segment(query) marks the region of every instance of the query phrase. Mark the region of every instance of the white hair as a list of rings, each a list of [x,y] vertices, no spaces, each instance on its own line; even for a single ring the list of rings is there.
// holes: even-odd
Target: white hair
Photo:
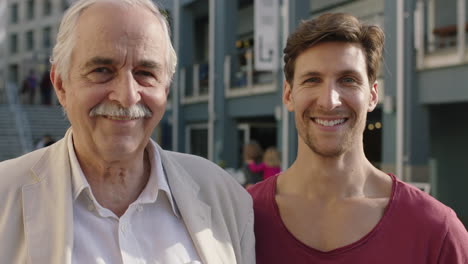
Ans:
[[[71,55],[74,47],[76,35],[76,27],[79,17],[84,10],[94,4],[101,1],[114,1],[118,3],[123,3],[131,5],[138,5],[148,9],[148,10],[152,12],[162,25],[168,51],[166,54],[166,72],[169,85],[175,71],[177,62],[177,57],[170,38],[170,31],[166,17],[161,13],[159,7],[150,0],[79,0],[74,2],[72,6],[66,11],[64,15],[58,31],[56,44],[54,45],[52,56],[50,60],[51,64],[55,65],[57,74],[65,81],[68,79],[71,65]]]

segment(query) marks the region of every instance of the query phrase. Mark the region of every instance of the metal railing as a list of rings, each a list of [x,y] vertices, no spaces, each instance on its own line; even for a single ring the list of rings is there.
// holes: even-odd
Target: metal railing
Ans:
[[[190,67],[185,67],[181,68],[180,73],[180,81],[181,99],[182,103],[187,103],[204,101],[208,101],[209,87],[209,64],[205,63],[200,64],[195,64]]]
[[[467,58],[466,50],[468,31],[468,24],[466,11],[466,0],[457,0],[450,3],[454,6],[447,8],[453,11],[451,15],[436,9],[442,2],[434,0],[417,0],[414,15],[415,48],[417,52],[417,58],[418,68],[433,68],[454,65],[466,62]]]
[[[253,57],[254,59],[253,49],[250,48],[245,50],[238,50],[234,54],[225,56],[224,68],[225,90],[227,96],[241,96],[276,91],[276,73],[272,71],[258,71],[254,69],[254,64]]]

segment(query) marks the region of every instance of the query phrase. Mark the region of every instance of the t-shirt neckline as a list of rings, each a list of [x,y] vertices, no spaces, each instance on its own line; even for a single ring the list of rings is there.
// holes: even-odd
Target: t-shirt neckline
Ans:
[[[267,195],[271,196],[267,199],[271,201],[274,211],[274,218],[279,224],[283,230],[292,240],[296,242],[298,246],[302,248],[309,254],[332,255],[336,255],[344,253],[348,251],[356,248],[366,243],[370,239],[378,233],[378,230],[382,228],[385,224],[389,214],[394,206],[396,193],[397,189],[397,181],[396,177],[392,174],[388,174],[392,180],[392,188],[390,198],[388,203],[385,209],[382,217],[379,221],[374,227],[371,231],[358,240],[350,244],[328,251],[322,251],[309,246],[305,244],[296,238],[288,229],[281,218],[278,206],[275,199],[276,191],[277,180],[280,174],[271,177],[272,183],[270,187],[271,188]]]

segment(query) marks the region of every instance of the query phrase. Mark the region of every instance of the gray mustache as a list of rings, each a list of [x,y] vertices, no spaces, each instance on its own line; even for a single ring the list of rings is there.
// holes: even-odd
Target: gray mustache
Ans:
[[[148,118],[152,116],[152,112],[145,104],[139,103],[128,108],[123,107],[117,104],[107,102],[103,102],[96,106],[91,110],[89,114],[91,117],[100,116],[128,117],[129,118]]]

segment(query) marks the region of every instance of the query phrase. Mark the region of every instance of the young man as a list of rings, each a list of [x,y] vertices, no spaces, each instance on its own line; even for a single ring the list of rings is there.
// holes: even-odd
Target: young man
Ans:
[[[377,169],[366,159],[363,148],[363,133],[366,122],[366,115],[376,107],[378,100],[376,77],[381,59],[385,35],[379,27],[361,24],[355,17],[345,14],[325,14],[315,19],[303,22],[289,38],[284,53],[286,81],[284,85],[283,102],[289,111],[294,112],[298,136],[298,148],[297,159],[285,172],[256,185],[249,189],[254,201],[257,264],[291,263],[377,263],[381,264],[454,263],[468,263],[468,236],[466,230],[453,211],[428,195]]]
[[[37,263],[58,264],[81,263],[205,263],[209,264],[230,263],[255,263],[252,202],[248,193],[223,170],[207,160],[194,156],[162,150],[150,137],[164,114],[169,87],[176,64],[176,56],[171,43],[166,19],[151,0],[77,0],[66,13],[58,33],[57,43],[53,51],[51,77],[57,96],[72,126],[63,139],[50,146],[0,164],[0,263]]]

